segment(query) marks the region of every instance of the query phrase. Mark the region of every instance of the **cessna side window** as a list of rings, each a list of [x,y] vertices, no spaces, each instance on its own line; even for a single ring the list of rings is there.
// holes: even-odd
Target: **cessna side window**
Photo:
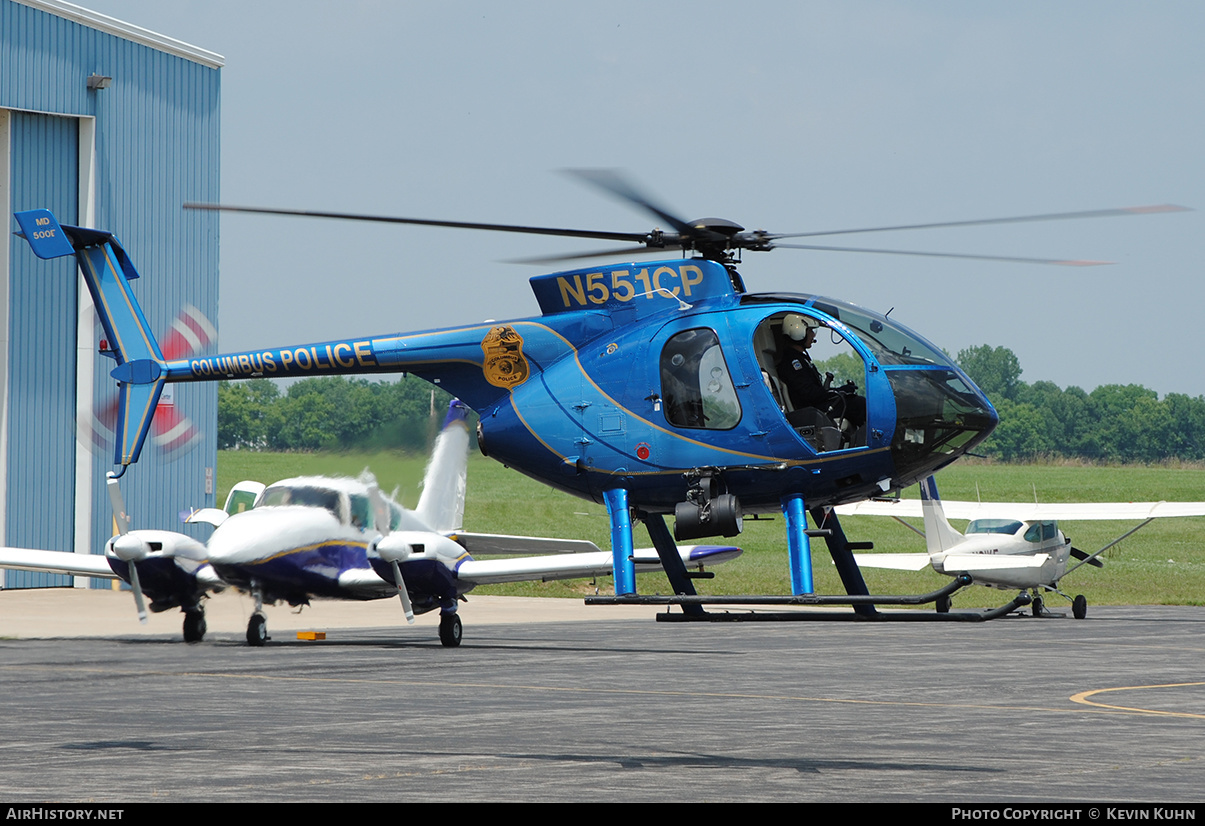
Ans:
[[[1022,527],[1022,522],[1004,519],[978,519],[970,522],[965,534],[985,534],[989,533],[1013,535]]]
[[[741,419],[741,408],[716,333],[710,329],[700,328],[677,333],[666,343],[661,356],[661,383],[665,417],[669,423],[678,427],[722,430],[733,428]]]

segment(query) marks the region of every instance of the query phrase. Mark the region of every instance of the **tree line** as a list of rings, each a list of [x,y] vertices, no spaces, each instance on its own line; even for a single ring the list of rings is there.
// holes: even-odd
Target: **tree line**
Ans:
[[[1169,394],[1160,399],[1157,393],[1139,385],[1102,385],[1089,393],[1076,386],[1062,388],[1050,382],[1024,383],[1019,359],[1008,348],[984,345],[961,350],[955,360],[996,406],[1001,423],[978,452],[1005,461],[1023,461],[1038,458],[1077,458],[1091,461],[1156,462],[1168,460],[1205,461],[1205,397]],[[420,452],[426,450],[443,418],[450,395],[419,379],[409,376],[393,382],[326,376],[298,381],[283,391],[274,382],[264,379],[219,384],[218,448],[287,451],[396,449]]]
[[[1021,380],[1022,370],[1016,355],[1006,348],[983,345],[959,351],[955,361],[989,397],[1001,418],[998,426],[978,452],[1006,461],[1020,461],[1052,457],[1128,463],[1151,463],[1169,460],[1205,461],[1205,397],[1168,393],[1161,400],[1156,392],[1140,385],[1102,385],[1089,393],[1074,385],[1063,389],[1051,382],[1041,381],[1029,384]]]
[[[218,393],[218,449],[240,449],[286,451],[397,449],[422,452],[429,446],[446,412],[451,395],[419,379],[407,376],[398,381],[373,381],[335,377],[310,378],[291,384],[284,393],[276,383],[266,379],[220,383]]]

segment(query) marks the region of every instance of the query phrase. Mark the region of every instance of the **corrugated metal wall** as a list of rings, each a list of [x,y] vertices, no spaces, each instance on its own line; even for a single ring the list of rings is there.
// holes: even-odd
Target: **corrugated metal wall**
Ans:
[[[9,284],[9,431],[6,545],[71,551],[74,543],[74,502],[64,481],[74,478],[75,444],[77,282],[74,259],[40,262],[24,243],[12,244]],[[78,194],[77,123],[75,119],[18,112],[11,116],[12,165],[10,183],[14,203],[44,202],[65,221],[75,223]],[[9,571],[8,587],[70,585],[70,578],[59,575]]]
[[[143,276],[133,286],[151,324],[163,340],[182,307],[192,304],[216,324],[218,304],[218,237],[216,216],[181,210],[184,200],[219,201],[219,126],[220,72],[214,65],[173,54],[55,14],[55,5],[0,0],[0,109],[23,110],[12,114],[9,212],[48,206],[66,223],[84,222],[116,233]],[[23,241],[10,246],[9,401],[5,545],[69,550],[75,533],[76,443],[104,444],[82,459],[91,466],[91,514],[85,517],[91,550],[99,551],[112,528],[103,474],[112,468],[112,445],[93,421],[75,423],[76,365],[76,278],[73,265],[34,260]],[[206,470],[216,465],[216,385],[175,387],[174,411],[192,422],[203,438],[183,452],[170,452],[148,443],[141,460],[122,480],[123,493],[136,527],[181,530],[178,514],[183,508],[215,504],[205,488]],[[110,360],[86,353],[81,357],[95,361],[94,408],[103,412],[115,397]],[[75,143],[82,122],[84,135],[96,135],[92,179]],[[92,194],[93,220],[85,222],[76,214],[80,191]],[[108,89],[89,91],[85,81],[93,72],[113,78]],[[9,573],[7,585],[50,581],[47,577]]]

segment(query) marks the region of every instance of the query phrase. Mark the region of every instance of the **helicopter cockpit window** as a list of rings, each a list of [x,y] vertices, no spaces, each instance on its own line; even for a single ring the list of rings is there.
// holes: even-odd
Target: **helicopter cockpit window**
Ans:
[[[795,430],[819,452],[866,445],[865,362],[837,328],[823,325],[820,319],[800,312],[779,312],[761,322],[754,333],[753,348],[766,386],[785,417]]]
[[[951,363],[949,357],[910,331],[899,328],[886,317],[864,311],[850,304],[833,302],[829,305],[817,300],[814,307],[830,314],[852,329],[882,365],[947,365]]]
[[[661,356],[661,383],[665,417],[669,423],[678,427],[722,430],[737,426],[741,417],[741,408],[716,333],[710,329],[700,328],[677,333],[666,343]]]

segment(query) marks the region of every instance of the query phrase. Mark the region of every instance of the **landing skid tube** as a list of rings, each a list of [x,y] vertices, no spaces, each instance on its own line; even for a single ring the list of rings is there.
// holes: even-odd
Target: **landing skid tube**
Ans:
[[[713,605],[754,606],[781,605],[810,606],[845,605],[861,606],[878,605],[922,605],[946,598],[962,588],[973,583],[972,576],[963,574],[941,589],[922,595],[844,595],[742,596],[645,596],[632,594],[612,597],[594,596],[585,598],[586,605],[668,605],[692,606]],[[970,611],[942,613],[916,612],[870,613],[776,612],[754,613],[707,613],[657,614],[658,622],[756,622],[789,621],[949,622],[981,622],[1004,616],[1030,603],[1029,594],[1021,593],[1005,606],[981,612]]]

